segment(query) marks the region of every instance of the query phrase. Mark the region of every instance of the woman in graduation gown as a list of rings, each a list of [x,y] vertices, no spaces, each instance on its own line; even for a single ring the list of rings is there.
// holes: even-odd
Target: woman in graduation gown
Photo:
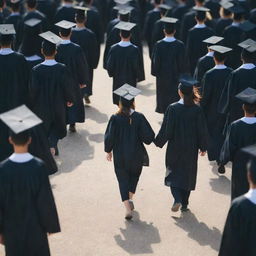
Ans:
[[[225,141],[221,151],[220,160],[221,164],[225,165],[228,161],[232,162],[232,185],[231,200],[242,195],[248,191],[249,187],[247,180],[246,171],[246,167],[248,160],[248,155],[239,150],[244,147],[249,146],[256,143],[256,120],[255,116],[256,112],[256,90],[251,88],[247,88],[236,96],[237,99],[244,103],[243,105],[243,109],[245,113],[244,117],[234,122],[229,126]]]
[[[152,56],[152,61],[151,74],[156,77],[157,96],[156,99],[157,104],[156,108],[156,112],[164,114],[169,104],[176,102],[179,98],[177,90],[179,81],[179,77],[185,70],[184,66],[185,58],[185,47],[183,43],[175,38],[174,35],[176,31],[175,26],[177,19],[166,17],[162,18],[162,22],[164,22],[164,26],[165,38],[162,40],[156,43]]]
[[[166,154],[166,172],[165,185],[170,187],[174,200],[172,211],[177,212],[182,205],[181,211],[187,211],[188,207],[190,192],[195,189],[196,185],[197,172],[198,152],[201,156],[205,155],[207,148],[207,128],[204,114],[201,108],[196,104],[199,100],[197,93],[194,93],[195,89],[192,87],[198,82],[187,76],[180,79],[179,94],[181,98],[178,102],[172,104],[167,108],[161,128],[155,140],[155,145],[161,148],[168,142]]]
[[[126,219],[128,220],[132,218],[132,211],[134,207],[132,200],[134,194],[142,171],[143,166],[149,166],[149,159],[143,143],[150,144],[154,139],[154,133],[150,125],[144,116],[144,115],[134,110],[134,98],[140,91],[137,89],[126,84],[114,92],[120,97],[120,108],[118,112],[110,118],[105,135],[105,151],[107,154],[107,159],[111,161],[113,151],[115,172],[118,180],[121,197],[126,209]]]

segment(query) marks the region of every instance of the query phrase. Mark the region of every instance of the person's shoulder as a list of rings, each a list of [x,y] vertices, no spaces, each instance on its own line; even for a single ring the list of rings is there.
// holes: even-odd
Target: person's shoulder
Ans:
[[[232,209],[236,209],[243,208],[243,207],[248,205],[249,201],[249,199],[244,196],[246,195],[241,195],[243,196],[240,196],[236,198],[232,201],[231,207]]]
[[[8,165],[9,167],[10,162],[9,158],[6,159],[0,162],[0,172],[4,170]]]

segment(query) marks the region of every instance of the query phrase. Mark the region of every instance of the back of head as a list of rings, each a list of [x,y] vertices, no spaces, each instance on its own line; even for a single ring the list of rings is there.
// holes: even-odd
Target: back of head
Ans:
[[[18,146],[22,146],[26,145],[29,141],[30,137],[30,133],[27,129],[26,131],[16,134],[12,132],[10,134],[11,139],[14,144],[14,145]]]
[[[203,22],[206,18],[206,12],[200,11],[198,11],[195,16],[198,21]]]
[[[37,2],[37,0],[27,0],[27,6],[32,9],[36,8]]]
[[[131,109],[134,109],[134,99],[132,100],[127,100],[124,98],[120,97],[119,106],[119,110],[117,114],[118,114],[122,115],[127,116],[129,117],[131,112]]]
[[[64,37],[69,37],[71,34],[71,30],[72,32],[71,28],[69,29],[64,28],[60,28],[60,35]]]
[[[53,56],[55,54],[56,50],[56,45],[47,41],[43,41],[42,46],[42,50],[44,55],[48,57]]]
[[[131,37],[131,32],[129,31],[121,30],[120,33],[121,37],[125,39],[129,39],[130,35]]]
[[[154,0],[155,5],[159,5],[164,1],[161,0]]]
[[[13,3],[11,2],[10,6],[13,12],[19,12],[20,8],[20,4],[22,3],[19,2]]]
[[[247,103],[243,105],[243,108],[246,113],[251,115],[255,115],[256,111],[256,104],[249,104]]]
[[[241,54],[241,58],[244,63],[254,63],[255,59],[255,53],[251,53],[244,49],[243,49]]]
[[[239,22],[243,20],[244,14],[242,13],[234,13],[233,19],[235,19],[233,20]]]
[[[0,43],[1,47],[10,47],[12,43],[14,40],[14,35],[0,35]]]
[[[222,54],[216,51],[214,51],[214,59],[218,62],[224,62],[226,60],[227,56],[224,54]]]
[[[176,28],[175,24],[165,24],[164,29],[166,34],[169,35],[174,33],[176,29]]]

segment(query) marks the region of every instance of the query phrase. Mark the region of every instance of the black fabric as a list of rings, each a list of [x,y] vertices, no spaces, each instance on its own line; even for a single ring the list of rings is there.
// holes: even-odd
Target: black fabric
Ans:
[[[230,256],[228,255],[237,256],[241,256],[245,255],[248,256],[252,256],[256,255],[255,239],[256,233],[256,223],[255,219],[256,213],[256,205],[254,204],[248,199],[244,195],[234,200],[228,214],[223,234],[219,253],[218,256]]]
[[[56,233],[60,231],[59,221],[53,196],[47,175],[48,171],[41,160],[35,158],[25,163],[15,163],[8,159],[4,161],[0,164],[0,233],[2,233],[5,241],[5,247],[6,255],[11,256],[18,256],[23,255],[32,256],[36,255],[41,256],[50,256],[50,252],[47,237],[47,233]]]
[[[214,160],[219,161],[220,151],[224,141],[224,137],[223,132],[226,120],[226,115],[218,113],[218,103],[223,89],[233,69],[228,68],[224,69],[217,69],[213,68],[206,73],[202,81],[202,95],[201,106],[205,114],[207,124],[209,133],[209,143],[207,153],[208,151],[208,159],[213,162]]]
[[[247,164],[249,160],[249,156],[245,153],[240,150],[244,147],[252,145],[256,143],[256,123],[252,124],[248,124],[240,120],[237,120],[230,125],[226,136],[225,141],[221,150],[220,162],[225,165],[228,161],[232,161],[232,187],[231,198],[233,199],[237,197],[242,195],[248,191],[249,185],[247,179]]]
[[[54,27],[55,16],[57,9],[57,7],[55,1],[51,0],[38,0],[37,3],[37,10],[38,10],[46,16],[49,25],[49,29],[53,29]]]
[[[109,52],[107,63],[107,70],[110,77],[113,77],[113,91],[117,89],[126,83],[132,86],[136,87],[137,83],[144,80],[144,74],[143,65],[141,62],[142,58],[141,58],[139,49],[135,45],[131,45],[126,47],[122,47],[117,44],[112,46]],[[113,93],[113,103],[119,105],[119,97]]]
[[[152,61],[151,74],[156,77],[156,112],[160,113],[164,113],[169,105],[170,104],[175,102],[179,100],[178,90],[179,78],[181,74],[185,71],[184,65],[185,61],[185,48],[184,44],[180,41],[176,40],[173,42],[165,42],[164,40],[160,40],[155,46],[152,56]]]
[[[202,110],[198,105],[188,106],[178,103],[174,103],[167,108],[161,128],[155,140],[155,145],[162,148],[168,141],[168,144],[166,154],[166,172],[165,185],[183,189],[189,191],[194,190],[196,186],[198,151],[200,150],[204,152],[207,150],[207,141],[208,137],[206,121]]]
[[[50,25],[48,23],[46,16],[44,14],[37,10],[33,11],[31,11],[24,14],[23,18],[23,22],[27,21],[31,19],[38,19],[42,21],[41,23],[42,29],[43,32],[48,31],[46,30],[50,29]]]
[[[219,36],[223,36],[224,31],[226,27],[230,26],[232,24],[233,20],[229,18],[228,19],[222,18],[221,18],[217,21],[216,25],[215,30],[216,35]]]
[[[72,7],[62,6],[58,8],[55,16],[55,23],[62,21],[62,20],[66,20],[71,22],[75,22],[75,16],[76,10]]]
[[[182,207],[187,207],[189,203],[190,191],[189,191],[182,189],[171,186],[170,189],[172,194],[174,198],[174,203],[181,203],[182,205]]]

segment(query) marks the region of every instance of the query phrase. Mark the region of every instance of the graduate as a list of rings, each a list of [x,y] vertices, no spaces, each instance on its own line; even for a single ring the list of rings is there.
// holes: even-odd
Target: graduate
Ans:
[[[151,44],[152,42],[152,29],[155,23],[161,18],[161,14],[159,6],[164,1],[160,0],[154,0],[154,9],[149,11],[146,16],[145,20],[144,29],[144,37],[147,43],[149,50],[149,56],[151,56],[153,49],[151,48],[153,48]]]
[[[256,90],[251,88],[247,88],[235,96],[239,100],[243,103],[242,108],[244,112],[244,117],[233,122],[229,126],[225,141],[222,148],[220,158],[220,163],[224,165],[229,161],[232,161],[232,187],[231,200],[242,195],[248,191],[249,186],[246,177],[246,165],[248,161],[248,156],[239,150],[242,148],[256,143],[256,120],[255,116],[256,112]]]
[[[176,28],[175,26],[178,20],[174,18],[164,17],[161,19],[164,24],[164,28],[165,38],[157,42],[154,49],[152,56],[152,61],[151,74],[156,77],[156,112],[160,113],[164,113],[169,105],[179,100],[178,89],[179,78],[182,73],[185,73],[184,65],[185,61],[185,47],[183,43],[175,38]]]
[[[66,127],[67,122],[66,115],[67,107],[71,107],[75,103],[74,88],[74,80],[68,68],[64,65],[55,61],[56,49],[56,44],[60,43],[62,40],[52,32],[48,31],[41,34],[40,35],[44,40],[42,44],[42,54],[44,55],[45,61],[36,66],[32,70],[31,75],[30,86],[29,84],[31,103],[30,103],[32,111],[38,115],[43,121],[45,131],[49,140],[51,151],[54,156],[59,154],[57,146],[58,140],[64,138],[67,132]]]
[[[28,63],[30,71],[35,66],[43,61],[42,57],[41,56],[41,48],[42,40],[40,36],[39,38],[39,35],[42,31],[42,20],[34,18],[27,20],[24,23],[23,39],[19,50],[25,57]]]
[[[28,153],[28,148],[31,141],[30,129],[42,121],[24,106],[22,110],[19,108],[4,113],[0,115],[0,119],[8,125],[11,131],[9,141],[12,145],[15,152],[0,164],[0,243],[4,245],[6,255],[11,256],[23,255],[32,256],[36,255],[41,256],[50,256],[50,250],[47,236],[61,231],[55,203],[48,176],[48,171],[43,161]]]
[[[126,210],[125,218],[128,220],[132,219],[132,212],[134,209],[133,197],[136,191],[136,189],[142,170],[143,166],[149,166],[149,158],[146,150],[144,146],[144,143],[148,145],[153,142],[155,134],[147,120],[142,113],[135,111],[135,107],[134,98],[141,92],[132,86],[125,84],[114,92],[119,98],[119,109],[117,113],[111,116],[105,133],[105,137],[104,141],[105,145],[105,151],[107,154],[107,160],[112,162],[112,155],[114,158],[114,167],[119,186],[122,202],[124,203]]]
[[[224,114],[228,114],[228,118],[227,122],[230,123],[242,117],[243,113],[241,106],[242,106],[241,102],[236,99],[235,95],[247,88],[248,86],[252,88],[256,89],[256,66],[254,65],[256,49],[256,42],[250,39],[249,39],[239,44],[239,46],[243,49],[241,57],[243,64],[237,69],[232,72],[230,77],[222,93],[219,104],[219,111]]]
[[[232,69],[226,66],[225,62],[228,56],[228,53],[233,49],[217,45],[213,45],[209,47],[213,52],[213,57],[215,64],[214,68],[207,71],[203,78],[202,83],[202,98],[200,104],[204,112],[206,119],[208,129],[209,133],[209,141],[208,148],[207,152],[209,161],[216,161],[218,166],[219,173],[225,173],[225,167],[219,163],[219,158],[222,145],[224,141],[224,137],[223,132],[226,120],[226,115],[218,113],[218,102],[224,87],[230,76]]]
[[[58,8],[55,17],[55,23],[57,23],[63,20],[66,20],[71,22],[75,22],[75,10],[73,4],[73,0],[64,0],[63,3],[63,5]]]
[[[176,18],[180,21],[187,12],[189,8],[188,1],[189,0],[178,0],[179,4],[172,9],[172,17]]]
[[[72,29],[71,40],[73,42],[77,44],[81,47],[84,52],[87,61],[88,67],[88,74],[86,87],[82,89],[82,95],[84,98],[86,104],[90,104],[91,102],[90,97],[93,93],[93,77],[94,69],[96,69],[98,65],[100,54],[100,50],[95,33],[86,27],[87,17],[87,8],[78,6],[74,8],[76,9],[76,14],[75,18],[76,22],[76,27]]]
[[[177,212],[181,206],[181,211],[184,212],[188,211],[190,192],[195,189],[196,185],[197,171],[198,153],[202,156],[206,155],[207,145],[207,126],[203,111],[197,103],[199,102],[199,98],[198,94],[193,86],[197,84],[197,81],[187,75],[181,78],[178,91],[181,98],[178,102],[172,104],[167,108],[161,128],[155,140],[155,145],[161,148],[168,142],[166,154],[166,170],[165,185],[169,187],[174,198],[174,203],[172,207],[172,212]]]
[[[4,23],[7,24],[13,24],[16,32],[15,40],[14,45],[14,50],[18,50],[22,40],[23,32],[23,21],[22,17],[20,13],[21,1],[19,0],[12,0],[10,4],[12,13],[6,18]]]
[[[203,42],[207,44],[208,52],[205,56],[202,57],[198,60],[196,68],[194,74],[194,78],[199,82],[197,86],[200,87],[201,87],[201,83],[205,73],[209,70],[214,67],[214,60],[213,58],[214,52],[215,51],[211,50],[210,46],[214,45],[222,41],[224,39],[221,37],[216,36],[212,36],[209,38],[204,40]]]
[[[230,209],[228,214],[222,238],[219,254],[219,256],[241,256],[245,255],[248,256],[252,256],[256,255],[255,239],[256,233],[256,222],[255,218],[256,214],[256,164],[255,159],[256,153],[256,149],[255,145],[244,148],[243,151],[250,154],[250,160],[249,164],[247,168],[247,179],[249,184],[250,190],[245,194],[237,198],[233,201]]]
[[[241,64],[241,48],[238,47],[238,45],[243,39],[244,33],[241,27],[240,26],[244,18],[244,9],[239,5],[234,5],[234,6],[229,8],[229,9],[233,14],[233,23],[225,28],[222,36],[224,37],[223,45],[227,47],[232,48],[233,50],[226,64],[230,67],[234,69],[238,68]]]
[[[16,52],[12,50],[12,45],[14,40],[15,32],[14,26],[11,24],[1,24],[0,27],[0,71],[1,69],[0,78],[0,114],[7,111],[22,104],[26,104],[28,101],[28,92],[29,70],[28,65],[23,55]],[[0,161],[1,161],[8,157],[9,152],[11,151],[11,147],[7,140],[8,136],[8,131],[7,127],[0,122],[0,140],[1,144],[0,149]]]
[[[214,34],[213,30],[205,25],[206,17],[206,13],[210,10],[204,7],[193,7],[196,12],[195,18],[197,23],[193,28],[189,30],[187,40],[186,49],[186,53],[188,60],[190,73],[193,75],[198,61],[200,57],[204,56],[207,52],[207,46],[203,41],[208,38],[214,35]]]
[[[244,39],[248,39],[251,38],[252,40],[256,40],[256,24],[251,22],[248,20],[246,21],[244,21],[240,26],[241,28],[244,32]]]
[[[76,123],[83,123],[85,120],[85,112],[82,93],[81,89],[85,88],[89,80],[89,73],[88,66],[85,54],[80,46],[70,41],[72,31],[72,27],[76,26],[77,24],[64,20],[55,24],[59,29],[59,34],[62,40],[58,46],[57,49],[56,61],[65,64],[69,70],[73,78],[73,83],[72,81],[73,88],[73,92],[75,96],[75,101],[72,107],[68,108],[68,113],[67,124],[69,124],[69,132],[76,132]]]
[[[232,19],[232,12],[228,9],[234,6],[234,4],[230,2],[226,1],[221,1],[220,4],[221,4],[220,15],[221,16],[218,20],[216,24],[215,31],[216,35],[218,36],[222,36],[224,31],[227,26],[231,25],[233,20]]]
[[[121,41],[111,47],[107,60],[107,70],[110,77],[113,77],[113,91],[114,91],[126,83],[129,83],[131,86],[136,87],[137,83],[145,79],[144,74],[143,65],[141,62],[141,57],[140,52],[137,46],[133,45],[130,41],[131,37],[131,32],[135,25],[136,24],[125,22],[127,23],[117,23],[116,28],[120,29],[120,33]],[[119,97],[115,94],[113,94],[113,103],[119,106]]]

